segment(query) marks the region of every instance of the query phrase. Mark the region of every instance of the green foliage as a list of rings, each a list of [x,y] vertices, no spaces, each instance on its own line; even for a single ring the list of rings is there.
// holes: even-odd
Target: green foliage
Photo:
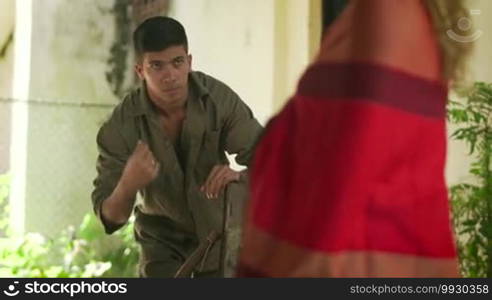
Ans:
[[[9,219],[8,221],[9,208],[6,202],[6,200],[9,194],[9,186],[10,178],[8,174],[0,174],[0,238],[2,237],[1,233],[8,233],[9,229]]]
[[[2,210],[0,214],[0,229],[7,232],[6,237],[0,239],[0,277],[35,277],[40,278],[47,277],[51,278],[58,277],[135,277],[138,258],[138,248],[133,238],[133,220],[125,227],[110,237],[105,234],[101,224],[93,214],[87,214],[78,228],[69,227],[53,238],[47,238],[38,233],[29,233],[22,235],[13,235],[8,227],[8,210]],[[0,207],[5,207],[8,193],[8,176],[0,174]]]
[[[460,260],[462,275],[468,277],[492,277],[492,173],[491,166],[492,144],[492,84],[488,84],[479,82],[474,85],[472,89],[468,91],[465,103],[451,102],[448,111],[449,120],[460,127],[451,135],[454,139],[463,141],[469,148],[469,153],[474,159],[468,172],[473,176],[475,184],[464,183],[453,186],[450,190],[453,209],[453,221],[458,240],[458,251]]]

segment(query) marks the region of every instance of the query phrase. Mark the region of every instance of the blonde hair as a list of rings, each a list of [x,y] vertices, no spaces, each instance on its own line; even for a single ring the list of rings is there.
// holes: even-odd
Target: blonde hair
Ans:
[[[467,69],[467,61],[473,49],[474,44],[473,41],[459,41],[451,37],[448,31],[452,30],[458,35],[467,36],[466,32],[462,31],[458,24],[459,19],[471,23],[471,19],[469,10],[466,6],[465,0],[424,0],[432,19],[434,28],[438,37],[439,42],[443,57],[443,75],[450,83],[454,87],[462,85],[466,81]]]

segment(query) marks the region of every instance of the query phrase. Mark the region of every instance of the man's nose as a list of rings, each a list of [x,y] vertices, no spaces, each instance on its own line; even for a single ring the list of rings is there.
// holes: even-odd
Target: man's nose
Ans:
[[[177,77],[176,71],[170,66],[169,65],[165,67],[164,68],[162,72],[162,81],[166,83],[171,83],[175,81],[176,81]]]

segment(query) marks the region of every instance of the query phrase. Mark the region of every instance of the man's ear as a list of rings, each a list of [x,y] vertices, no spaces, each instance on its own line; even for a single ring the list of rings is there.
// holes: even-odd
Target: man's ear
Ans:
[[[192,68],[192,56],[190,53],[188,56],[188,62],[190,71]]]
[[[134,69],[138,76],[141,80],[144,80],[143,67],[142,63],[137,63],[134,65]]]

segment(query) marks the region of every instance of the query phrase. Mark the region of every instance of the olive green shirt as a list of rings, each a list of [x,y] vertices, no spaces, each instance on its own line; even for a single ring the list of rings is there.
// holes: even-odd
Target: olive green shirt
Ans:
[[[248,107],[233,90],[223,83],[201,72],[191,72],[189,76],[189,93],[186,106],[186,118],[183,124],[178,143],[180,151],[179,160],[172,142],[166,135],[159,120],[157,111],[148,97],[144,84],[126,97],[114,110],[110,118],[102,126],[97,137],[99,152],[97,164],[97,177],[94,181],[95,188],[92,195],[92,201],[96,214],[101,218],[101,203],[110,196],[117,184],[127,161],[139,139],[147,144],[161,167],[157,178],[141,191],[143,201],[136,204],[136,210],[146,215],[163,216],[172,221],[174,229],[195,234],[200,241],[213,229],[221,233],[223,222],[224,194],[219,195],[219,199],[208,199],[199,190],[215,165],[228,163],[225,153],[236,154],[236,163],[247,166],[251,158],[253,149],[262,128]],[[107,232],[111,233],[122,226],[111,226],[102,220]]]

